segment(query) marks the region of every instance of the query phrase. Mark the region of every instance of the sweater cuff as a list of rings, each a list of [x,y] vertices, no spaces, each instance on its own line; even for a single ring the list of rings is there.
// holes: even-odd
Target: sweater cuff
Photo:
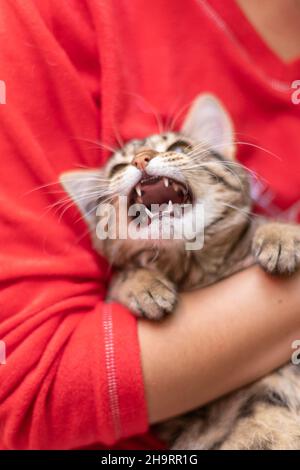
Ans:
[[[109,407],[110,409],[112,426],[116,441],[128,437],[146,432],[148,428],[148,421],[143,378],[141,366],[140,353],[137,331],[137,319],[126,308],[119,304],[111,303],[104,305],[103,327],[104,325],[105,361],[107,378]]]

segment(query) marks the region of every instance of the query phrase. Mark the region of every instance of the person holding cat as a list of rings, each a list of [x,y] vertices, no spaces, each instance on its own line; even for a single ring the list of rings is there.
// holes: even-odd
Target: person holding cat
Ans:
[[[251,189],[259,211],[272,218],[282,214],[293,220],[297,231],[300,174],[299,167],[299,130],[300,108],[292,101],[293,85],[300,77],[300,8],[296,1],[266,1],[228,0],[223,4],[214,0],[162,1],[51,1],[5,2],[2,7],[0,22],[1,45],[1,80],[6,81],[6,103],[0,106],[2,171],[0,192],[2,277],[0,338],[7,346],[7,359],[0,369],[2,387],[0,393],[1,449],[152,448],[162,445],[147,432],[150,426],[197,408],[270,373],[291,359],[293,341],[300,338],[299,295],[300,275],[274,277],[253,266],[205,288],[179,294],[178,301],[166,319],[160,322],[137,319],[127,307],[118,302],[106,303],[106,296],[111,275],[107,261],[97,255],[92,247],[85,222],[58,182],[62,174],[82,167],[89,169],[102,167],[117,147],[158,133],[152,109],[166,127],[169,122],[179,132],[198,96],[207,93],[217,98],[233,125],[237,159],[249,168],[254,176]],[[272,398],[267,397],[274,407],[284,410],[288,407],[274,383]],[[299,260],[298,233],[292,239],[295,268]],[[199,115],[200,123],[210,122],[210,107]],[[283,446],[282,432],[274,442],[265,442],[266,447]],[[86,140],[100,140],[106,149],[93,149]],[[227,162],[232,150],[222,137],[221,141]],[[221,447],[223,442],[213,440],[211,448]],[[233,184],[228,170],[225,184]],[[258,443],[243,441],[250,448],[263,442]],[[179,276],[182,265],[174,267]],[[63,201],[62,212],[57,211]]]

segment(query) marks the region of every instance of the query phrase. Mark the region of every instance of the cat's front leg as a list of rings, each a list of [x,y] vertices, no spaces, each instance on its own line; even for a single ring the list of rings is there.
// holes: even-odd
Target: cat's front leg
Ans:
[[[112,281],[108,294],[108,300],[113,300],[121,303],[130,309],[135,315],[153,320],[159,320],[169,313],[173,311],[177,300],[177,292],[173,283],[168,280],[161,274],[157,272],[144,269],[132,269],[117,274]]]
[[[253,243],[253,256],[261,267],[266,271],[273,274],[289,274],[294,272],[300,268],[300,227],[297,225],[281,223],[266,223],[258,228],[255,233]]]

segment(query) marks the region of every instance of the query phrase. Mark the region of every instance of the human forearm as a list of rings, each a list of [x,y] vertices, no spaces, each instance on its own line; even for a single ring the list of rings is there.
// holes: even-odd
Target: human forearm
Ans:
[[[154,423],[199,406],[252,381],[287,361],[291,354],[291,342],[300,336],[300,275],[285,279],[277,279],[266,275],[256,266],[211,287],[194,292],[182,294],[179,304],[173,315],[160,324],[140,320],[139,325],[139,333],[144,377],[150,422]]]

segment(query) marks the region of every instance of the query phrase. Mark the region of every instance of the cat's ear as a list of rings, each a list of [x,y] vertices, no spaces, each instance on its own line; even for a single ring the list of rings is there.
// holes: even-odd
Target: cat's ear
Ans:
[[[185,135],[194,139],[200,143],[203,142],[207,143],[213,150],[221,154],[226,158],[231,159],[235,158],[236,149],[234,144],[233,131],[233,125],[229,115],[219,100],[211,94],[202,94],[196,98],[191,107],[184,122],[181,132]]]
[[[103,171],[100,169],[93,169],[89,170],[82,170],[66,172],[60,175],[59,180],[65,190],[77,206],[91,229],[94,228],[95,222],[95,214],[99,201],[101,195],[100,191],[101,183],[103,180]]]

